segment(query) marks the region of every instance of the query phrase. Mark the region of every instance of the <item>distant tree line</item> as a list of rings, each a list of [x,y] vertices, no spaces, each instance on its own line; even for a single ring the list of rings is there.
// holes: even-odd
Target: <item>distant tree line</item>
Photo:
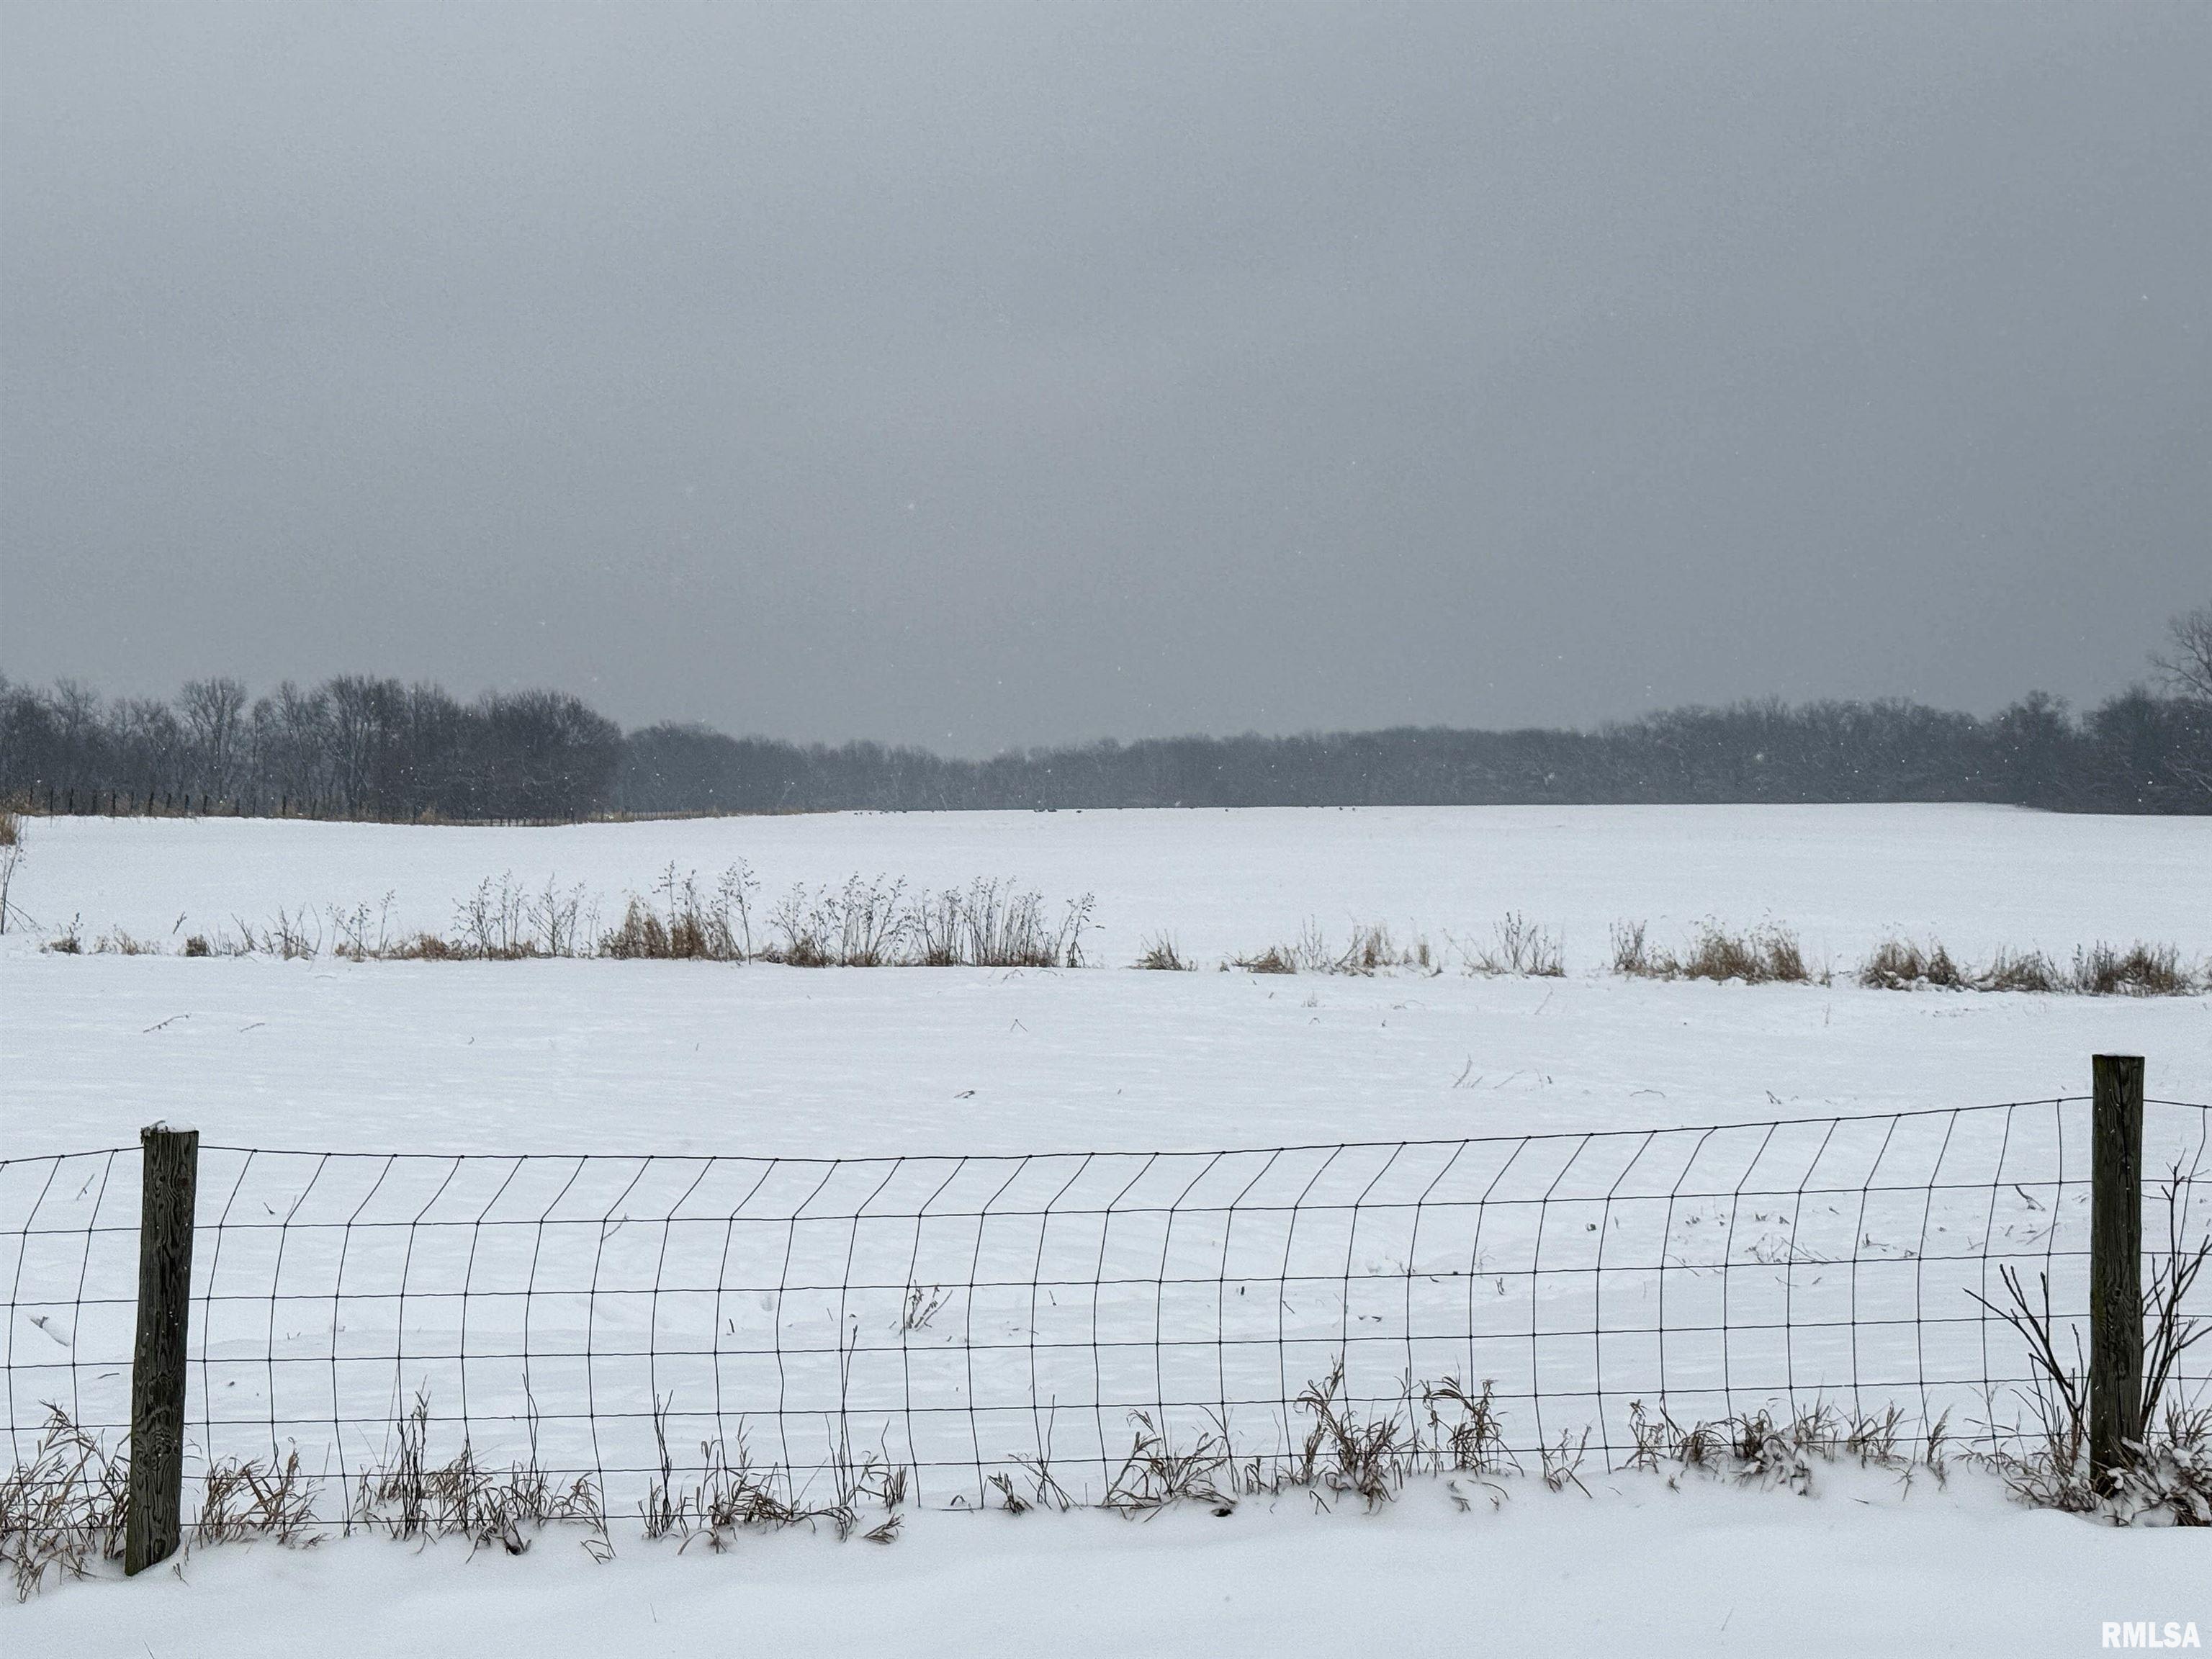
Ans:
[[[550,691],[491,693],[464,704],[435,686],[343,675],[306,691],[288,682],[254,701],[234,678],[190,682],[173,702],[144,696],[106,700],[72,680],[42,691],[0,680],[0,794],[38,807],[96,810],[200,810],[404,818],[574,818],[606,808],[624,752],[621,729],[573,696]]]
[[[2154,658],[2162,684],[2132,689],[2079,715],[2038,692],[1986,720],[1907,702],[1753,702],[1671,710],[1589,731],[1418,728],[1285,737],[1183,738],[1030,750],[973,761],[866,742],[806,745],[663,723],[627,734],[574,697],[548,691],[486,695],[465,705],[434,686],[344,676],[307,691],[288,684],[256,700],[229,678],[192,682],[174,699],[102,699],[72,681],[40,690],[0,680],[0,794],[40,807],[176,810],[192,800],[228,810],[405,817],[572,819],[605,812],[1468,804],[1978,801],[2092,811],[2212,813],[2212,605],[2174,622],[2171,650]]]
[[[697,726],[657,725],[629,734],[614,798],[628,811],[1595,803],[1990,801],[2085,811],[2212,812],[2212,703],[2135,690],[2077,718],[2049,697],[2032,696],[1987,720],[1907,702],[1753,703],[1669,711],[1585,732],[1542,729],[1498,732],[1425,728],[1289,737],[1188,738],[1034,750],[972,762],[862,742],[831,747],[729,737]]]

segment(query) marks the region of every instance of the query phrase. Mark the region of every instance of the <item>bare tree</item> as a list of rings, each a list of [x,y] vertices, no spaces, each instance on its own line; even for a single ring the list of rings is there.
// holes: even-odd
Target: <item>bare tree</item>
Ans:
[[[265,789],[273,790],[282,801],[307,805],[329,795],[332,787],[330,761],[332,748],[329,698],[321,690],[305,693],[289,679],[256,702],[252,711],[253,743],[258,775]]]
[[[108,720],[115,752],[112,761],[111,781],[121,781],[134,791],[169,791],[197,786],[189,782],[194,762],[190,738],[169,705],[157,698],[123,698],[112,705]]]
[[[2169,650],[2154,653],[2151,661],[2179,696],[2212,703],[2212,601],[2170,619],[2168,625]]]
[[[241,781],[246,732],[245,716],[247,702],[246,688],[234,678],[218,678],[186,684],[178,700],[178,711],[200,776],[202,788],[220,799],[235,793]]]
[[[96,750],[98,738],[102,733],[103,714],[100,697],[91,689],[71,678],[57,680],[50,701],[59,737],[66,751],[76,754],[89,754]]]
[[[382,684],[361,675],[335,677],[321,690],[327,701],[332,785],[342,805],[351,811],[365,805],[372,789],[378,753],[383,744],[386,698]]]

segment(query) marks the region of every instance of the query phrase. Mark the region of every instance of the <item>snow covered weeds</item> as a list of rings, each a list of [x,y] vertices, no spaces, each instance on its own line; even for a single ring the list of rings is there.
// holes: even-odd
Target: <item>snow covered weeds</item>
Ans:
[[[52,1578],[82,1577],[93,1565],[122,1559],[128,1467],[121,1456],[110,1454],[94,1437],[76,1427],[59,1407],[51,1407],[47,1423],[28,1462],[16,1467],[0,1480],[0,1565],[8,1569],[19,1600],[27,1599]]]
[[[526,888],[510,875],[484,879],[459,902],[446,932],[395,929],[392,892],[380,904],[278,911],[270,921],[194,932],[170,942],[112,929],[88,939],[80,917],[47,932],[40,948],[55,955],[264,956],[289,960],[520,961],[553,958],[767,962],[797,967],[1071,968],[1096,965],[1085,938],[1097,928],[1091,894],[1050,908],[1041,894],[1007,879],[976,878],[963,888],[912,889],[902,879],[855,875],[837,884],[796,885],[769,904],[750,868],[739,860],[708,883],[670,864],[647,892],[628,894],[618,921],[605,927],[583,885]],[[2002,991],[2143,996],[2191,995],[2212,989],[2212,963],[2191,965],[2172,945],[2097,943],[2076,949],[2068,967],[2039,951],[1999,950],[1978,965],[1954,957],[1940,941],[1890,938],[1843,977],[1866,988]],[[1511,910],[1480,941],[1395,933],[1387,923],[1356,923],[1340,943],[1310,920],[1292,939],[1218,959],[1219,970],[1280,975],[1436,975],[1455,969],[1469,975],[1559,978],[1567,971],[1560,931]],[[1796,931],[1777,921],[1739,930],[1707,918],[1679,949],[1656,943],[1642,919],[1613,925],[1607,969],[1623,978],[1830,985],[1838,972],[1810,962]],[[1180,972],[1204,965],[1164,931],[1149,936],[1131,967]]]
[[[2066,992],[2093,995],[2188,995],[2203,987],[2212,988],[2212,974],[2191,973],[2173,946],[2136,944],[2124,949],[2102,941],[2075,951],[2070,968],[2062,969],[2043,952],[2000,951],[1979,968],[1955,960],[1939,941],[1923,946],[1911,940],[1894,939],[1881,943],[1857,969],[1856,982],[1870,988]]]
[[[1401,944],[1385,924],[1355,925],[1347,943],[1340,948],[1331,944],[1317,924],[1310,921],[1292,943],[1271,945],[1263,951],[1224,960],[1221,969],[1271,975],[1312,974],[1366,976],[1403,970],[1425,975],[1443,972],[1440,957],[1425,937],[1417,934]]]
[[[1177,972],[1195,970],[1196,963],[1184,957],[1173,936],[1163,933],[1151,936],[1133,965],[1139,969]]]
[[[1085,965],[1083,935],[1093,927],[1090,896],[1068,902],[1054,920],[1041,895],[1008,881],[979,878],[963,889],[909,890],[902,881],[854,876],[838,886],[794,887],[763,915],[757,881],[741,862],[708,884],[670,866],[648,895],[628,896],[620,922],[604,929],[582,887],[526,889],[508,876],[484,880],[456,906],[452,927],[444,933],[398,931],[390,924],[395,894],[387,893],[380,905],[279,912],[262,926],[234,917],[231,927],[185,936],[173,951],[187,957],[268,956],[287,960],[519,961],[593,957],[622,960],[763,961],[803,967],[950,966],[1073,968]],[[173,947],[114,930],[87,943],[77,919],[49,934],[41,948],[53,954],[170,955]]]
[[[1687,950],[1680,955],[1649,942],[1647,924],[1641,921],[1617,924],[1613,931],[1613,969],[1625,977],[1669,980],[1680,978],[1749,982],[1826,983],[1830,975],[1808,971],[1797,936],[1790,929],[1771,923],[1743,933],[1733,933],[1711,920],[1700,925]]]
[[[1514,911],[1494,925],[1490,943],[1463,945],[1446,933],[1441,950],[1419,932],[1401,941],[1385,924],[1355,924],[1343,946],[1331,943],[1316,922],[1308,921],[1294,941],[1223,960],[1220,968],[1259,974],[1370,976],[1401,973],[1425,976],[1443,974],[1455,955],[1465,974],[1491,976],[1563,977],[1565,952],[1559,936]],[[1140,967],[1194,966],[1157,941],[1136,963]]]
[[[2164,1188],[2170,1236],[2143,1288],[2144,1344],[2141,1405],[2144,1436],[2115,1479],[2101,1483],[2092,1474],[2089,1455],[2089,1393],[2081,1358],[2078,1328],[2068,1327],[2071,1352],[2051,1308],[2048,1275],[2039,1275],[2036,1295],[2031,1296],[2017,1267],[2002,1267],[2003,1300],[1976,1298],[2025,1340],[2033,1381],[2024,1392],[2034,1430],[2023,1449],[1996,1449],[1984,1457],[2017,1498],[2033,1505],[2102,1516],[2121,1525],[2140,1522],[2212,1527],[2212,1406],[2183,1396],[2178,1383],[2180,1355],[2212,1333],[2212,1322],[2185,1313],[2194,1288],[2212,1261],[2212,1237],[2190,1247],[2183,1234],[2182,1175],[2176,1169]]]
[[[484,1465],[465,1443],[443,1462],[428,1455],[429,1403],[421,1395],[398,1424],[386,1462],[332,1484],[301,1473],[296,1451],[282,1462],[227,1462],[208,1471],[187,1495],[187,1550],[252,1539],[308,1547],[338,1530],[525,1553],[549,1528],[574,1528],[594,1558],[611,1559],[620,1535],[728,1550],[745,1534],[799,1527],[887,1545],[898,1536],[910,1496],[908,1472],[880,1454],[846,1452],[817,1486],[751,1460],[740,1425],[733,1449],[719,1440],[702,1443],[696,1463],[680,1466],[666,1443],[664,1408],[655,1402],[659,1459],[632,1525],[611,1516],[592,1476]],[[1365,1416],[1342,1398],[1342,1362],[1291,1402],[1304,1425],[1288,1449],[1261,1454],[1234,1445],[1220,1425],[1180,1436],[1146,1411],[1129,1413],[1130,1444],[1095,1506],[1133,1520],[1191,1505],[1225,1516],[1243,1504],[1302,1494],[1324,1511],[1347,1502],[1369,1513],[1389,1506],[1415,1480],[1437,1480],[1457,1508],[1505,1504],[1520,1480],[1591,1495],[1582,1473],[1593,1453],[1588,1431],[1565,1433],[1527,1460],[1510,1449],[1491,1382],[1473,1389],[1451,1377],[1408,1386],[1394,1407]],[[2212,1409],[2170,1401],[2126,1467],[2101,1489],[2090,1484],[2078,1413],[2054,1418],[2055,1433],[2010,1451],[1959,1450],[1945,1419],[1916,1432],[1899,1407],[1856,1415],[1824,1402],[1785,1417],[1764,1410],[1688,1424],[1640,1401],[1631,1405],[1631,1444],[1617,1466],[1662,1478],[1671,1488],[1701,1479],[1813,1497],[1827,1468],[1847,1466],[1947,1482],[1955,1461],[1995,1471],[2018,1502],[2087,1515],[2111,1525],[2212,1526]],[[0,1481],[0,1555],[21,1601],[69,1577],[84,1577],[122,1559],[128,1460],[53,1408],[32,1461]],[[1057,1477],[1048,1449],[987,1477],[988,1506],[1013,1514],[1083,1507]],[[334,1517],[319,1507],[330,1485],[340,1488]]]

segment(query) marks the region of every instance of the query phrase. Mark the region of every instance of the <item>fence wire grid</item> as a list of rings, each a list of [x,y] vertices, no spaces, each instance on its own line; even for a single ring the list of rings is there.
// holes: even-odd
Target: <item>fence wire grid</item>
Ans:
[[[2028,1353],[2002,1318],[2003,1268],[2047,1278],[2060,1326],[2087,1324],[2090,1103],[2064,1097],[1980,1107],[1724,1126],[1219,1152],[860,1158],[319,1153],[208,1146],[200,1151],[189,1345],[187,1467],[289,1456],[342,1487],[387,1463],[404,1419],[421,1409],[433,1461],[467,1447],[479,1462],[594,1481],[610,1515],[632,1505],[694,1446],[816,1491],[863,1460],[905,1472],[913,1501],[946,1507],[991,1502],[994,1476],[1046,1474],[1074,1502],[1105,1499],[1141,1425],[1173,1445],[1212,1442],[1266,1474],[1288,1467],[1310,1427],[1299,1396],[1342,1367],[1334,1408],[1370,1418],[1413,1412],[1426,1388],[1490,1389],[1503,1450],[1521,1460],[1573,1443],[1612,1468],[1632,1457],[1638,1408],[1688,1422],[1828,1407],[1856,1418],[1897,1407],[1909,1434],[1943,1421],[1954,1442],[2001,1449],[2033,1432]],[[1,1364],[14,1461],[25,1467],[53,1407],[112,1445],[127,1431],[137,1276],[139,1151],[121,1149],[0,1161],[0,1280],[9,1288]],[[2145,1106],[2145,1274],[2207,1232],[2201,1185],[2212,1106],[2153,1100]],[[2197,1349],[2172,1387],[2201,1396],[2207,1355]]]

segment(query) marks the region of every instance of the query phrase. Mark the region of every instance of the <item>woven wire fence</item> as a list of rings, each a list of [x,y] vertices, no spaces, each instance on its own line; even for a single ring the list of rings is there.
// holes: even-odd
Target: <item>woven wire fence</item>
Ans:
[[[1341,1368],[1331,1409],[1369,1419],[1413,1413],[1429,1389],[1489,1390],[1502,1452],[1526,1460],[1566,1443],[1611,1468],[1633,1457],[1639,1413],[1688,1422],[1829,1408],[1852,1417],[1896,1410],[1908,1434],[1943,1421],[1953,1443],[2001,1449],[2032,1433],[2033,1368],[2021,1337],[1997,1315],[2005,1267],[2047,1282],[2060,1327],[2087,1322],[2089,1102],[2063,1098],[1965,1109],[1727,1126],[1192,1153],[809,1158],[330,1154],[208,1146],[200,1154],[188,1370],[188,1465],[289,1457],[342,1486],[386,1465],[410,1413],[434,1461],[465,1447],[481,1463],[591,1480],[611,1514],[635,1506],[689,1449],[771,1471],[803,1495],[866,1463],[902,1471],[913,1501],[953,1506],[991,1502],[994,1476],[1043,1474],[1074,1503],[1108,1499],[1139,1428],[1166,1445],[1213,1444],[1267,1474],[1289,1467],[1310,1425],[1300,1397]],[[128,1424],[140,1171],[136,1148],[0,1162],[0,1281],[9,1295],[0,1356],[11,1449],[21,1468],[54,1407],[112,1443]],[[2145,1120],[2145,1272],[2204,1237],[2211,1214],[2200,1195],[2212,1107],[2150,1101]],[[2197,1349],[2172,1387],[2201,1395],[2208,1355]]]

